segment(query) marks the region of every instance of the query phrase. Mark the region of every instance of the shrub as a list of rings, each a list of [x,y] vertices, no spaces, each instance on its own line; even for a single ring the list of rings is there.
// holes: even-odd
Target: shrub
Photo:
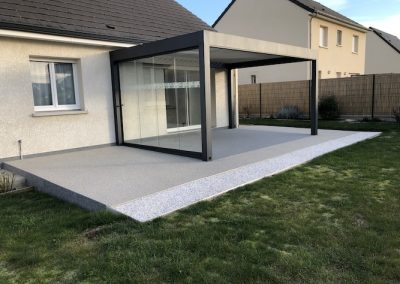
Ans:
[[[9,192],[13,190],[14,190],[15,175],[14,174],[3,171],[1,171],[0,174],[0,194],[3,193]]]
[[[393,111],[393,115],[397,123],[400,123],[400,107],[396,108],[394,108]]]
[[[282,108],[277,115],[278,119],[297,119],[300,117],[301,113],[298,107],[296,106],[286,106]]]
[[[319,104],[319,113],[322,119],[331,120],[339,119],[340,115],[339,105],[336,98],[334,95],[322,98]]]

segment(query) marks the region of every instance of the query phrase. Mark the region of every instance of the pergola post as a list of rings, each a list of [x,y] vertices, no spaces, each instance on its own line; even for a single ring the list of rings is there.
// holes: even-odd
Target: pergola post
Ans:
[[[318,87],[317,66],[317,61],[312,59],[311,64],[311,72],[310,93],[310,98],[309,96],[310,107],[311,131],[311,135],[318,135]]]
[[[122,110],[121,95],[120,86],[120,82],[119,67],[118,63],[111,63],[112,86],[113,92],[113,99],[114,113],[115,133],[116,145],[121,145],[124,143],[123,138],[123,129]]]
[[[234,108],[233,91],[232,93],[233,88],[232,83],[233,85],[232,74],[232,69],[227,68],[227,80],[228,98],[228,104],[229,122],[229,127],[230,129],[234,129],[235,127],[234,119],[234,115],[235,109]]]
[[[210,47],[207,41],[207,37],[203,36],[203,41],[200,45],[199,49],[200,61],[200,84],[201,118],[201,126],[202,148],[202,160],[207,161],[212,160],[212,117],[211,94],[211,83],[210,60]]]

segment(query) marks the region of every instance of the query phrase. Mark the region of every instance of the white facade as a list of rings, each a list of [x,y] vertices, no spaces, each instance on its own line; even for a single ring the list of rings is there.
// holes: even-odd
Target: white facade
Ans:
[[[93,41],[75,40],[68,38],[45,36],[41,39],[37,37],[26,39],[0,35],[0,159],[15,158],[20,155],[18,140],[22,140],[22,152],[23,156],[111,144],[116,143],[109,51],[122,47],[121,44],[102,43]],[[30,64],[30,59],[37,59],[72,62],[77,66],[76,78],[80,104],[80,110],[69,110],[45,112],[35,111]],[[225,71],[216,70],[214,79],[213,106],[213,127],[228,127],[227,76]],[[165,108],[160,108],[159,113],[150,112],[146,114],[165,123]],[[138,124],[138,120],[130,119],[128,123]],[[164,98],[163,94],[158,94],[161,104]],[[120,78],[125,81],[130,78]]]
[[[370,31],[367,35],[366,60],[365,74],[375,74],[396,73],[400,73],[400,53],[388,44],[374,32]]]
[[[1,143],[0,152],[0,159],[19,156],[19,147],[18,140],[22,140],[22,154],[27,155],[113,143],[115,142],[112,94],[109,57],[110,48],[51,42],[47,41],[29,40],[1,37],[0,42],[0,139]],[[77,66],[81,111],[43,113],[35,112],[29,59],[33,58],[60,59],[75,61]]]

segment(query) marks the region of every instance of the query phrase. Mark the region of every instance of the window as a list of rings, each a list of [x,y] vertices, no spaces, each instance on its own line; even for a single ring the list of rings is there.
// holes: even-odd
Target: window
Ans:
[[[342,46],[342,32],[341,30],[337,30],[337,46]]]
[[[340,72],[336,72],[336,76],[337,78],[341,78],[342,77],[342,73]]]
[[[328,28],[326,27],[321,26],[320,29],[320,47],[328,47]]]
[[[352,52],[354,53],[358,53],[359,49],[359,36],[354,35],[353,37]]]
[[[257,84],[257,79],[256,75],[251,75],[251,84]]]
[[[34,101],[34,111],[76,110],[80,109],[79,95],[77,81],[76,63],[65,61],[59,61],[31,60],[30,63],[31,76]]]

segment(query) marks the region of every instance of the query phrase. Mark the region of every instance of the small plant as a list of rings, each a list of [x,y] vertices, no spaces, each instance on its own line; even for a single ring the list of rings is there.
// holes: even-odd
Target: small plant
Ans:
[[[397,123],[400,123],[400,107],[396,108],[393,108],[393,115]]]
[[[329,120],[334,120],[339,118],[340,117],[340,113],[339,104],[335,96],[334,95],[322,98],[319,104],[319,113],[322,119]]]
[[[301,113],[298,107],[296,106],[286,106],[282,108],[277,115],[277,118],[280,119],[299,119]]]
[[[14,190],[15,174],[6,172],[5,171],[1,171],[0,174],[0,194],[2,193],[6,193]]]

